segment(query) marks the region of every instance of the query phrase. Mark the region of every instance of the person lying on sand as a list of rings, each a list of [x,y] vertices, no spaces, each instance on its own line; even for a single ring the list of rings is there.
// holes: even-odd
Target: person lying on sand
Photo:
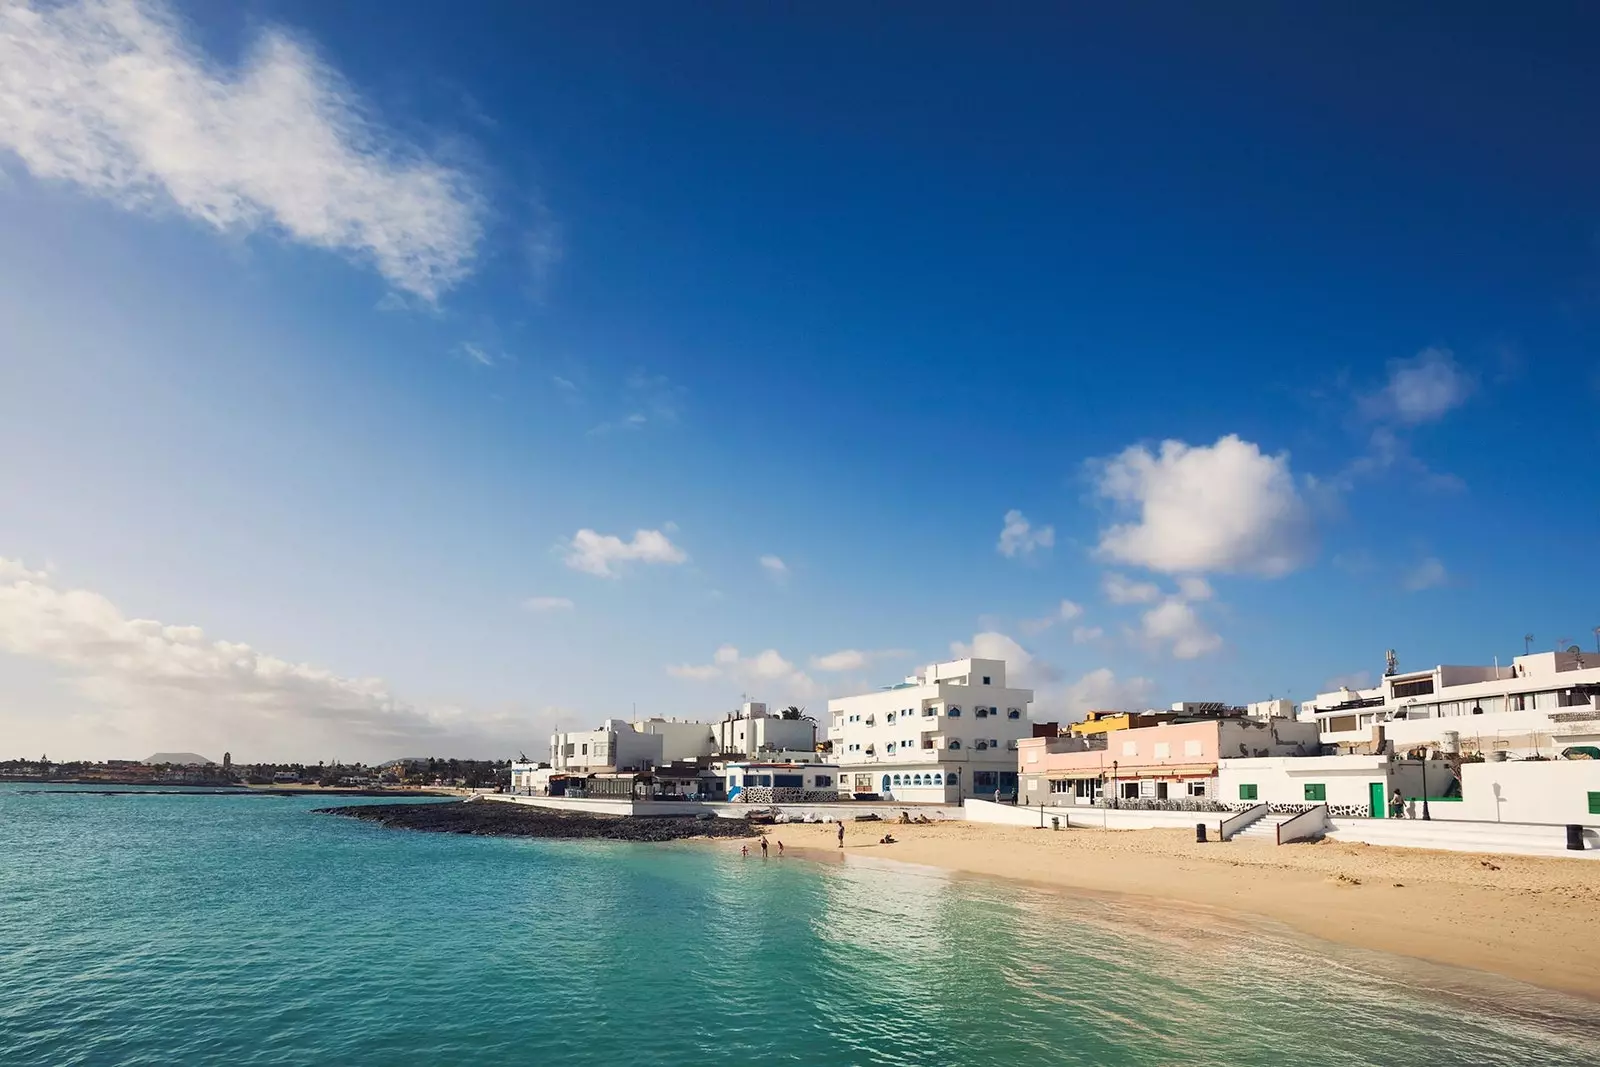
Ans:
[[[897,843],[896,839],[890,834],[885,834],[880,840],[879,844],[890,844]]]

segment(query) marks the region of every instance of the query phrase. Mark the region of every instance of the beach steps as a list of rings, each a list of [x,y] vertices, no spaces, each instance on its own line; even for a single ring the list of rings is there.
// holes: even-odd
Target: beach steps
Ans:
[[[1295,817],[1293,814],[1268,814],[1257,820],[1244,829],[1233,834],[1229,839],[1235,841],[1242,840],[1277,845],[1277,826]]]

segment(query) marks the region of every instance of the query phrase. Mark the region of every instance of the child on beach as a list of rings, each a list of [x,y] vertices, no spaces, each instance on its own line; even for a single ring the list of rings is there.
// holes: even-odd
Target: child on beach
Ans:
[[[777,841],[777,845],[779,856],[782,857],[784,853],[784,846],[781,839]]]
[[[744,857],[748,857],[749,853],[749,849],[748,845],[741,845],[741,855]]]

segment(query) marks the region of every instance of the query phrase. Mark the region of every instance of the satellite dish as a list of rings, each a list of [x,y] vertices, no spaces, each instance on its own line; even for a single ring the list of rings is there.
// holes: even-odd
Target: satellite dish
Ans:
[[[1581,654],[1582,651],[1579,645],[1573,644],[1566,650],[1568,654],[1577,655]]]

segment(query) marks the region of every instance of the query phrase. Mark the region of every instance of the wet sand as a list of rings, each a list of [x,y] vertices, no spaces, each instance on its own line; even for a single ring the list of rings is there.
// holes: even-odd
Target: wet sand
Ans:
[[[1489,972],[1600,1001],[1600,951],[1593,936],[1593,918],[1600,907],[1600,862],[1485,855],[1324,842],[1283,846],[1245,841],[1198,844],[1189,830],[1049,830],[959,822],[912,825],[846,822],[845,856],[871,856],[1053,887],[1132,895],[1216,910],[1234,916],[1263,916],[1324,940]],[[784,824],[765,828],[768,836],[810,859],[838,858],[835,824]],[[898,840],[890,846],[877,843],[887,831]]]

